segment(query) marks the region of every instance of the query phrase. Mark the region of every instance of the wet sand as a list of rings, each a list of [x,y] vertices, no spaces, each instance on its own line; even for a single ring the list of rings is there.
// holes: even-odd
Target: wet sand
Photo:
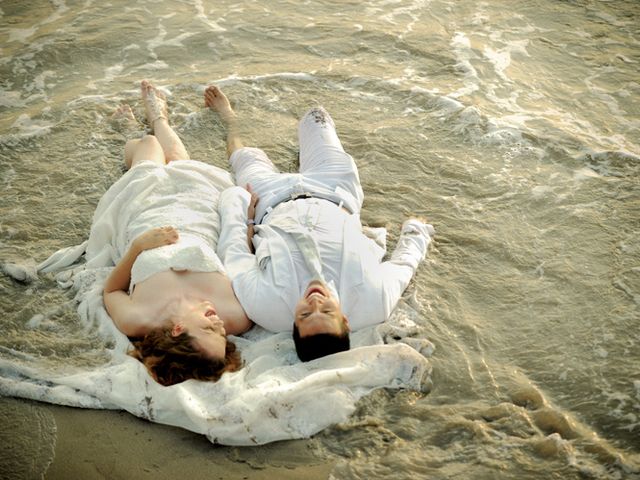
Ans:
[[[0,478],[24,479],[43,478],[50,480],[77,478],[87,479],[164,479],[187,478],[191,480],[207,479],[327,479],[336,461],[319,458],[313,440],[284,442],[254,447],[228,447],[213,445],[203,436],[182,429],[148,422],[122,411],[87,410],[64,407],[10,398],[0,398]]]

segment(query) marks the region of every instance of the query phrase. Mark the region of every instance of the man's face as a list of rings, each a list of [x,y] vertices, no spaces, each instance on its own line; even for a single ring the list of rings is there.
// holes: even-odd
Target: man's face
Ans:
[[[338,302],[330,293],[326,286],[318,280],[314,280],[308,286],[303,296],[298,302],[295,309],[295,313],[294,322],[297,327],[301,337],[305,337],[320,334],[332,334],[339,335],[343,333],[347,321],[341,310]]]

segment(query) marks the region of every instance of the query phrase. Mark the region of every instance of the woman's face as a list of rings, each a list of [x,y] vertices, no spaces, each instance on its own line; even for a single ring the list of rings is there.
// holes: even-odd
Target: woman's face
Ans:
[[[184,332],[188,333],[192,338],[196,346],[203,354],[212,359],[224,359],[226,346],[226,333],[223,321],[218,317],[214,304],[208,301],[204,301],[185,305],[181,310],[180,315],[177,316],[171,333],[176,336]]]

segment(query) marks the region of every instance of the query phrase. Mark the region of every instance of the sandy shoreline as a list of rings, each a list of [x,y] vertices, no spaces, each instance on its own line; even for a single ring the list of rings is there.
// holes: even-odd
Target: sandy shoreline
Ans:
[[[52,480],[75,478],[92,479],[166,478],[211,479],[327,479],[336,461],[318,457],[314,440],[287,441],[256,447],[224,447],[211,444],[205,437],[179,428],[150,423],[123,411],[88,410],[58,406],[18,399],[0,397],[0,478],[24,479],[41,478]]]

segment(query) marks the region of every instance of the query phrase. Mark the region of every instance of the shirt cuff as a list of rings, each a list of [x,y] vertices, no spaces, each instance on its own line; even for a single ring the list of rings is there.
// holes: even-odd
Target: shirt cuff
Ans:
[[[401,233],[404,234],[419,234],[423,235],[428,238],[435,236],[435,231],[434,227],[430,224],[425,223],[417,219],[410,219],[403,222]]]

